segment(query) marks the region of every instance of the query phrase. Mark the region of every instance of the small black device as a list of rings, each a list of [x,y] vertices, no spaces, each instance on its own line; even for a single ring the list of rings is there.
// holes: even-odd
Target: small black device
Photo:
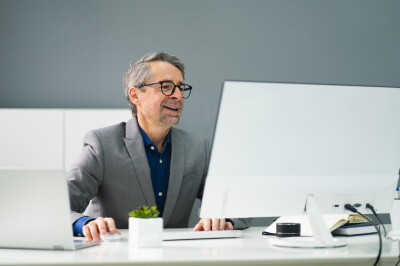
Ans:
[[[279,237],[291,237],[300,236],[301,228],[301,227],[300,223],[277,223],[276,226],[276,236]]]

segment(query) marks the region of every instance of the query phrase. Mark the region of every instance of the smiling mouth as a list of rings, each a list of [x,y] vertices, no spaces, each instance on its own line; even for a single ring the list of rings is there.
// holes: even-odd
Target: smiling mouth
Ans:
[[[180,108],[177,108],[170,106],[165,106],[163,107],[169,110],[176,111],[180,110],[178,109]]]

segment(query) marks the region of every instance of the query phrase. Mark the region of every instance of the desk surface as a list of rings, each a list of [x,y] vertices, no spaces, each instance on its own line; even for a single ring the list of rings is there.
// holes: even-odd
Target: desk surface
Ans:
[[[267,240],[274,236],[262,236],[263,227],[253,227],[244,230],[242,238],[230,239],[219,239],[172,241],[164,241],[162,248],[133,248],[128,245],[128,230],[122,230],[122,241],[105,243],[77,251],[57,251],[35,250],[0,249],[0,265],[102,265],[106,264],[119,265],[188,265],[259,265],[274,264],[297,265],[302,264],[307,265],[311,264],[352,265],[373,265],[378,252],[379,243],[377,235],[350,237],[339,237],[349,244],[345,247],[324,249],[309,249],[287,248],[271,246]],[[392,242],[383,238],[383,247],[381,261],[382,265],[395,265],[399,255],[399,247],[397,242]]]

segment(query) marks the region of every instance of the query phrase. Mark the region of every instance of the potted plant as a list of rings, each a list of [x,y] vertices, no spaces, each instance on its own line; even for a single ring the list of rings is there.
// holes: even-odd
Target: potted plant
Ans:
[[[135,247],[161,247],[162,243],[163,222],[163,218],[159,218],[159,212],[156,206],[151,207],[145,206],[141,206],[136,210],[129,212],[129,245]]]

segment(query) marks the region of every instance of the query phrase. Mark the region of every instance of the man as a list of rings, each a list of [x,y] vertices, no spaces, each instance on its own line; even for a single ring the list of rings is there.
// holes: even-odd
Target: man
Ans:
[[[142,205],[157,206],[164,221],[164,227],[187,227],[192,207],[196,197],[201,199],[202,197],[209,159],[209,144],[206,138],[174,127],[178,122],[183,110],[185,99],[189,97],[192,87],[184,83],[184,65],[174,56],[164,53],[154,53],[145,56],[132,64],[123,79],[124,90],[132,111],[133,118],[127,122],[88,132],[84,139],[84,148],[76,163],[72,166],[68,174],[68,178],[71,207],[71,212],[74,234],[86,236],[90,240],[100,240],[99,234],[110,232],[119,232],[117,228],[128,228],[128,213]],[[206,230],[232,230],[234,224],[237,229],[248,227],[250,220],[201,219],[194,229],[195,231]],[[88,205],[92,199],[93,213],[97,218],[87,217],[82,214]]]

